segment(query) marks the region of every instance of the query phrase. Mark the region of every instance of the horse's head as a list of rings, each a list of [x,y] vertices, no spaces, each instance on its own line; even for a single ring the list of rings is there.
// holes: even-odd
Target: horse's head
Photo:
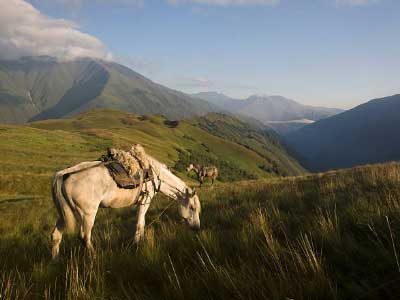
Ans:
[[[196,193],[195,189],[191,190],[192,189],[187,188],[185,193],[183,196],[180,206],[180,213],[181,217],[185,220],[189,227],[193,229],[198,230],[200,229],[200,218],[201,206],[198,195]]]

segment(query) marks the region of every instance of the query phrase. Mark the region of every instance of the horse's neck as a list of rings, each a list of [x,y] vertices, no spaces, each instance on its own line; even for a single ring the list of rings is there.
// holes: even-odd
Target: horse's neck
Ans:
[[[150,159],[151,163],[157,174],[161,183],[160,187],[160,191],[167,196],[174,199],[178,199],[180,195],[182,195],[185,193],[187,186],[180,178],[175,175],[170,171],[169,171],[167,167],[153,158]]]

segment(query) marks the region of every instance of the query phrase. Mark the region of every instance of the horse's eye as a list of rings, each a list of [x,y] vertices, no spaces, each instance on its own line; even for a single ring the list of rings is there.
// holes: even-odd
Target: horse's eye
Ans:
[[[193,211],[195,211],[195,207],[194,206],[190,206],[190,210]]]

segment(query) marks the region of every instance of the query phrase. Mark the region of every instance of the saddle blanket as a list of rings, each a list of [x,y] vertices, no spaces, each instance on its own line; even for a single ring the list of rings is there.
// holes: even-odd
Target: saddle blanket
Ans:
[[[107,168],[111,176],[114,180],[119,188],[132,189],[136,188],[140,186],[143,180],[139,170],[131,177],[128,173],[127,171],[119,162],[115,161],[109,161],[104,164]]]

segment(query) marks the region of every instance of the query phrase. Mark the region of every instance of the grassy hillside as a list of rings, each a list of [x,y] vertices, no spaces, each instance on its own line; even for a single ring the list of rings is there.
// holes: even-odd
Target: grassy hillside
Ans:
[[[107,147],[128,147],[134,143],[140,143],[144,145],[148,152],[178,171],[182,177],[186,177],[185,167],[191,162],[200,163],[213,163],[220,167],[222,181],[244,179],[252,179],[275,176],[280,172],[289,175],[301,174],[303,170],[293,159],[289,158],[282,147],[272,144],[273,139],[253,143],[259,147],[267,149],[262,153],[231,140],[214,135],[189,122],[181,121],[175,129],[165,118],[158,116],[143,117],[131,114],[107,110],[105,111],[93,111],[81,114],[77,118],[37,122],[22,126],[0,126],[0,151],[5,154],[0,157],[0,184],[11,193],[22,178],[22,174],[33,176],[38,180],[34,186],[24,185],[22,194],[33,194],[36,189],[36,185],[42,186],[47,185],[53,172],[78,162],[88,160],[94,160],[100,157]],[[234,119],[220,115],[219,120]],[[236,120],[238,126],[243,123]],[[240,135],[239,127],[236,129]]]
[[[298,164],[283,148],[276,136],[276,134],[263,128],[254,129],[256,125],[249,125],[249,123],[241,121],[234,117],[214,113],[196,119],[191,123],[214,135],[227,139],[255,152],[266,160],[267,164],[258,166],[265,171],[279,175],[286,176],[294,173],[287,170],[295,170],[295,174],[302,171]]]
[[[204,188],[199,192],[202,203],[202,230],[196,235],[179,222],[176,208],[170,208],[162,217],[156,218],[168,202],[162,197],[156,197],[147,217],[148,223],[153,222],[147,229],[146,240],[137,248],[131,244],[136,217],[131,208],[115,210],[100,210],[94,229],[94,243],[98,257],[93,261],[87,257],[77,239],[68,236],[62,244],[60,261],[50,262],[49,234],[55,221],[55,211],[49,196],[48,183],[39,186],[37,176],[25,176],[24,170],[12,170],[20,175],[19,182],[15,181],[13,186],[2,183],[0,201],[0,299],[228,299],[397,299],[400,294],[400,268],[399,264],[400,234],[400,164],[386,164],[302,177],[219,184],[213,188]],[[32,138],[32,142],[46,144],[49,140]],[[31,153],[21,146],[19,155]],[[80,152],[85,148],[71,150],[73,146],[66,146],[68,150]],[[52,142],[57,143],[58,136],[54,136]],[[68,141],[77,137],[71,134]]]

